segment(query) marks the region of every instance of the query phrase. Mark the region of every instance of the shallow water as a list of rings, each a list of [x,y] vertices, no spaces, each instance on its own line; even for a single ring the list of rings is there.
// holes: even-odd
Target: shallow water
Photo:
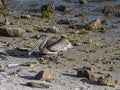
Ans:
[[[37,14],[35,13],[40,13],[40,9],[43,4],[50,3],[54,3],[56,6],[60,5],[64,5],[62,4],[69,6],[73,8],[73,10],[69,16],[68,14],[66,18],[66,15],[61,16],[64,18],[65,18],[78,21],[81,24],[83,24],[82,20],[78,18],[75,18],[74,15],[80,13],[81,13],[85,14],[84,23],[87,23],[98,18],[103,19],[101,20],[106,20],[110,23],[107,26],[110,30],[105,33],[109,33],[107,34],[113,33],[111,34],[115,33],[119,34],[120,32],[120,19],[119,17],[115,17],[111,15],[112,16],[107,17],[102,13],[103,7],[106,5],[120,5],[120,0],[113,0],[105,1],[99,0],[101,1],[97,0],[86,0],[89,2],[86,4],[80,4],[79,5],[78,0],[8,0],[8,9],[18,11],[25,11],[27,12]],[[113,24],[119,28],[113,29],[111,29],[111,25]],[[34,12],[35,11],[37,12]]]

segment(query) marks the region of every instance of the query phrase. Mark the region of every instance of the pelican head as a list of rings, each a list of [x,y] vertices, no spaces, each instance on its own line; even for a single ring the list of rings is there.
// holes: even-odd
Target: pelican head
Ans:
[[[34,51],[39,50],[39,51],[43,49],[47,41],[47,35],[41,35],[39,40],[38,41],[34,46],[35,47],[31,48],[30,52],[29,50],[29,55],[31,55]]]

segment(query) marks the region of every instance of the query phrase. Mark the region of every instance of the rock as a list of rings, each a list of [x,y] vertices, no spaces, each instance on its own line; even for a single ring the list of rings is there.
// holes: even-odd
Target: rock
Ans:
[[[98,30],[101,26],[101,19],[97,19],[93,21],[88,24],[87,24],[85,28],[89,30]]]
[[[115,8],[115,12],[120,12],[120,3],[119,5],[115,5],[114,8]]]
[[[58,33],[59,32],[59,28],[55,27],[57,26],[52,26],[54,27],[47,28],[46,32],[54,33]]]
[[[48,11],[53,13],[55,9],[55,5],[53,4],[49,4],[51,3],[47,4],[46,4],[41,7],[41,12],[44,11]]]
[[[31,19],[31,16],[28,14],[24,14],[20,16],[22,17],[20,18],[27,19]]]
[[[8,19],[5,19],[4,25],[10,25],[11,24]]]
[[[116,80],[109,74],[102,77],[99,77],[97,81],[99,85],[102,85],[115,87],[117,83],[117,80]]]
[[[50,88],[52,85],[45,82],[38,82],[40,83],[32,82],[27,82],[27,86],[29,86],[35,88]]]
[[[114,6],[110,5],[105,5],[104,10],[103,8],[103,13],[108,14],[116,12],[115,11],[115,10]]]
[[[120,17],[120,12],[118,12],[114,14],[114,16],[119,17]]]
[[[7,5],[7,1],[5,0],[0,0],[0,9],[5,9],[6,5]]]
[[[50,81],[55,79],[55,75],[54,72],[47,69],[46,70],[40,71],[35,77],[36,81],[37,80]]]
[[[4,26],[6,27],[0,27],[0,35],[10,37],[17,37],[22,36],[25,31],[21,28],[10,26],[12,27],[8,27]]]
[[[89,3],[85,0],[79,0],[79,3],[82,4]]]
[[[0,0],[0,9],[3,9],[4,7],[4,6]]]
[[[45,18],[50,18],[54,15],[55,5],[53,4],[46,4],[42,6],[41,9],[42,17]]]
[[[61,5],[56,8],[56,9],[62,12],[66,12],[65,13],[72,11],[72,8],[68,6]]]
[[[3,5],[7,5],[7,0],[0,0],[0,1]]]
[[[53,17],[53,13],[52,13],[48,11],[43,11],[42,14],[42,18],[52,18]]]
[[[87,78],[91,80],[96,80],[96,76],[95,75],[92,71],[90,67],[88,67],[84,66],[82,69],[78,69],[77,72],[77,77],[83,77]]]
[[[77,25],[74,23],[70,23],[69,26],[69,28],[73,29],[77,29]]]

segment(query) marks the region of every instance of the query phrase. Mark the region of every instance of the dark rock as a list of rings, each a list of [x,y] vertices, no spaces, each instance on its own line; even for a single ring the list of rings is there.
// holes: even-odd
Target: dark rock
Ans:
[[[66,12],[65,13],[72,11],[72,8],[68,6],[61,5],[56,8],[56,9],[62,12]]]
[[[117,83],[117,80],[116,80],[109,74],[102,77],[99,77],[98,80],[98,84],[101,85],[110,86],[115,87]]]
[[[0,30],[0,35],[4,36],[13,37],[17,37],[22,36],[25,31],[21,28],[15,27],[11,27],[13,26],[9,27],[1,27]]]
[[[82,69],[78,69],[77,72],[77,77],[83,77],[87,78],[91,80],[96,80],[96,76],[95,75],[92,71],[90,67],[88,67],[84,66]]]
[[[47,69],[46,70],[40,71],[35,77],[36,81],[37,80],[50,81],[55,79],[55,75],[54,72]]]

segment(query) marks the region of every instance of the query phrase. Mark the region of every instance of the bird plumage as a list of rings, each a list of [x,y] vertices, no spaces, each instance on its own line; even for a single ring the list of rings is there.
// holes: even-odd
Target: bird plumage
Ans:
[[[68,49],[73,47],[71,43],[65,38],[55,39],[48,40],[46,35],[41,35],[39,40],[38,41],[30,51],[29,54],[30,55],[35,51],[37,50],[38,51],[41,53],[46,54],[56,54],[61,51],[65,51],[68,50]]]

